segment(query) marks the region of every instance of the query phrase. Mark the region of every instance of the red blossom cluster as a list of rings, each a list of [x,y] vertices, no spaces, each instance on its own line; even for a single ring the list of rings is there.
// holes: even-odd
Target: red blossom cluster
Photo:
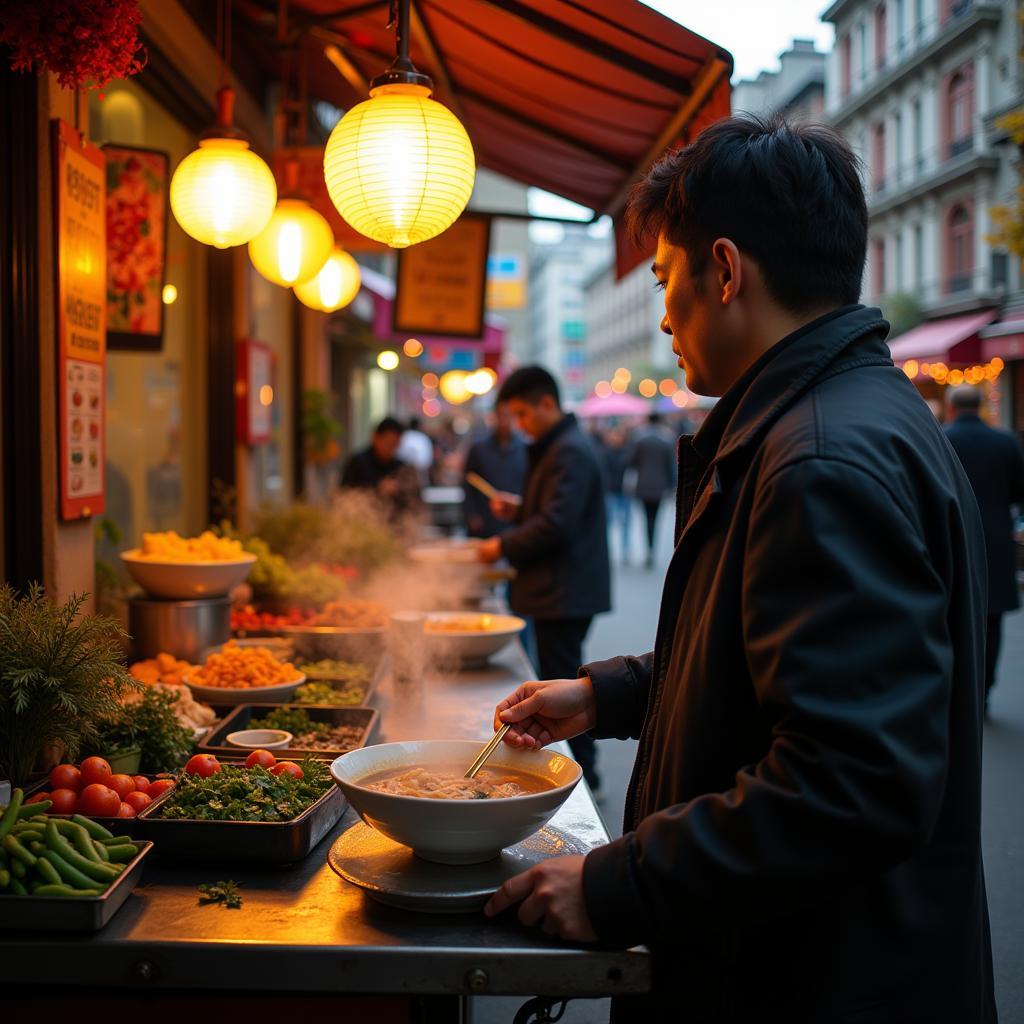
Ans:
[[[117,304],[114,326],[138,332],[146,328],[147,288],[154,282],[159,283],[162,271],[160,242],[148,218],[149,212],[147,186],[139,159],[131,156],[120,170],[116,186],[109,191],[107,206],[108,283],[113,289],[107,297]]]
[[[123,78],[138,73],[145,64],[146,54],[138,38],[138,27],[141,17],[138,0],[25,0],[25,2],[4,4],[0,17],[0,41],[11,47],[11,67],[17,71],[47,70],[56,73],[63,88],[101,88],[113,78]]]

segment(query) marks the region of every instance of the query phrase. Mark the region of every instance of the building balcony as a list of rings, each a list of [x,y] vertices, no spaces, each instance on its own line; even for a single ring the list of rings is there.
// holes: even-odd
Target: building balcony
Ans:
[[[998,26],[1004,11],[1003,6],[993,0],[965,0],[957,7],[962,13],[952,13],[931,38],[920,42],[918,49],[904,56],[900,61],[888,60],[883,67],[858,82],[854,82],[852,91],[834,108],[826,111],[826,117],[834,125],[841,128],[853,118],[884,97],[887,91],[945,55],[948,50],[961,43],[965,36],[984,27]],[[834,20],[833,10],[840,5],[836,4],[823,16],[823,20]]]
[[[868,200],[869,218],[877,218],[913,201],[917,200],[936,190],[981,173],[994,174],[998,168],[999,160],[997,156],[975,150],[971,139],[964,139],[960,151],[955,154],[951,145],[949,158],[930,171],[925,171],[923,165],[916,159],[913,164],[914,173],[909,175],[895,174],[887,177],[882,183],[883,187],[874,189]]]
[[[1006,267],[994,263],[989,266],[978,267],[965,272],[946,276],[914,292],[926,317],[951,315],[997,306],[1007,294]]]

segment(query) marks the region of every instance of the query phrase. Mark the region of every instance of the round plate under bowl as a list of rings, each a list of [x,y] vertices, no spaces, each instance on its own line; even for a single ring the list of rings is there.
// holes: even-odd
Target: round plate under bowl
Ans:
[[[467,865],[445,865],[421,859],[408,848],[391,840],[360,821],[340,835],[329,851],[328,863],[337,874],[381,903],[403,909],[427,913],[469,913],[479,911],[504,881],[553,856],[589,853],[589,848],[555,827],[547,826],[488,861]]]
[[[224,705],[233,705],[247,703],[284,703],[293,695],[295,691],[306,679],[305,674],[287,683],[266,687],[232,688],[202,686],[192,682],[187,674],[183,679],[191,691],[194,698],[201,702]]]

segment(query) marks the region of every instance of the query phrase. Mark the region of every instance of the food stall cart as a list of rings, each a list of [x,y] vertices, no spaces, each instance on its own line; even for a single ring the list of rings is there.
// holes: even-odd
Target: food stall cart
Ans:
[[[232,1012],[315,1013],[328,993],[328,1006],[379,1020],[465,1020],[469,996],[490,995],[596,997],[644,992],[650,988],[650,962],[645,950],[611,951],[571,945],[520,925],[512,913],[491,921],[480,914],[419,913],[383,905],[340,878],[327,863],[328,852],[339,835],[358,821],[352,810],[307,858],[287,868],[268,869],[221,862],[183,865],[150,862],[141,883],[110,923],[94,936],[0,931],[0,980],[7,998],[31,1006],[48,1020],[67,1010],[78,1019],[109,1003],[123,1013],[144,1012],[150,1017],[230,1007]],[[533,671],[517,642],[484,667],[426,677],[421,703],[397,698],[391,678],[384,678],[373,699],[381,711],[381,741],[424,737],[477,738],[489,736],[494,705]],[[549,825],[583,851],[607,841],[609,837],[588,789],[581,783]],[[227,878],[239,881],[244,905],[235,911],[197,902],[197,885]]]

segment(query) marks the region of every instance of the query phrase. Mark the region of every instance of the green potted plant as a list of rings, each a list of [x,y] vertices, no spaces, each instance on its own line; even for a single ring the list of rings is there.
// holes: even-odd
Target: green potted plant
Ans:
[[[194,750],[194,737],[191,730],[179,722],[173,707],[179,698],[177,693],[155,688],[147,688],[139,699],[127,703],[99,725],[97,737],[92,743],[92,749],[107,760],[115,772],[134,774],[141,770],[150,773],[172,771],[181,766]]]
[[[96,737],[97,723],[117,713],[122,695],[140,686],[128,674],[122,662],[122,648],[126,638],[123,630],[109,617],[80,614],[85,596],[73,596],[60,606],[47,599],[40,584],[32,584],[24,596],[5,584],[0,589],[0,778],[7,777],[17,786],[25,783],[35,768],[48,769],[51,761],[76,759],[84,745]]]

